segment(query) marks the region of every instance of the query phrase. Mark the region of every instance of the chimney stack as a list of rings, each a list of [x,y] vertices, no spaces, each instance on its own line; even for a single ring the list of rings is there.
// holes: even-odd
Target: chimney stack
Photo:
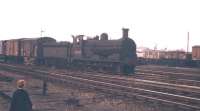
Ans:
[[[128,33],[129,29],[128,28],[124,28],[122,29],[123,31],[123,38],[128,38]]]

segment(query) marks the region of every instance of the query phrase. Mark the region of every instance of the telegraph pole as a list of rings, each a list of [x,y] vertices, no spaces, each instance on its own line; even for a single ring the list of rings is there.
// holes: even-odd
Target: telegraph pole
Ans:
[[[187,55],[189,52],[189,33],[188,31],[187,43]]]
[[[40,34],[41,38],[43,36],[44,30],[41,29]]]

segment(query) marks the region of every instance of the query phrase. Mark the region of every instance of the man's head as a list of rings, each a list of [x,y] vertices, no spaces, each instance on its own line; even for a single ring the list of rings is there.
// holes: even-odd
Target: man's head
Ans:
[[[24,88],[25,84],[25,80],[18,80],[17,83],[17,87],[20,88]]]

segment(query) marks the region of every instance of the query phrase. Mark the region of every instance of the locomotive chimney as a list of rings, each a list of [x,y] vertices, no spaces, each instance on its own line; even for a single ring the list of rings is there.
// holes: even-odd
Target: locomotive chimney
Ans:
[[[128,28],[124,28],[122,29],[123,31],[123,38],[128,38],[128,33],[129,29]]]

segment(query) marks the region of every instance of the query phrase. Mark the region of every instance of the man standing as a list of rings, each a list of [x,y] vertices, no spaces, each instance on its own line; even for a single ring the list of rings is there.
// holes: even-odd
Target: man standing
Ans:
[[[18,80],[17,83],[17,88],[18,88],[13,94],[11,103],[10,107],[10,111],[32,111],[32,103],[27,92],[23,89],[25,85],[25,81],[23,80]]]

